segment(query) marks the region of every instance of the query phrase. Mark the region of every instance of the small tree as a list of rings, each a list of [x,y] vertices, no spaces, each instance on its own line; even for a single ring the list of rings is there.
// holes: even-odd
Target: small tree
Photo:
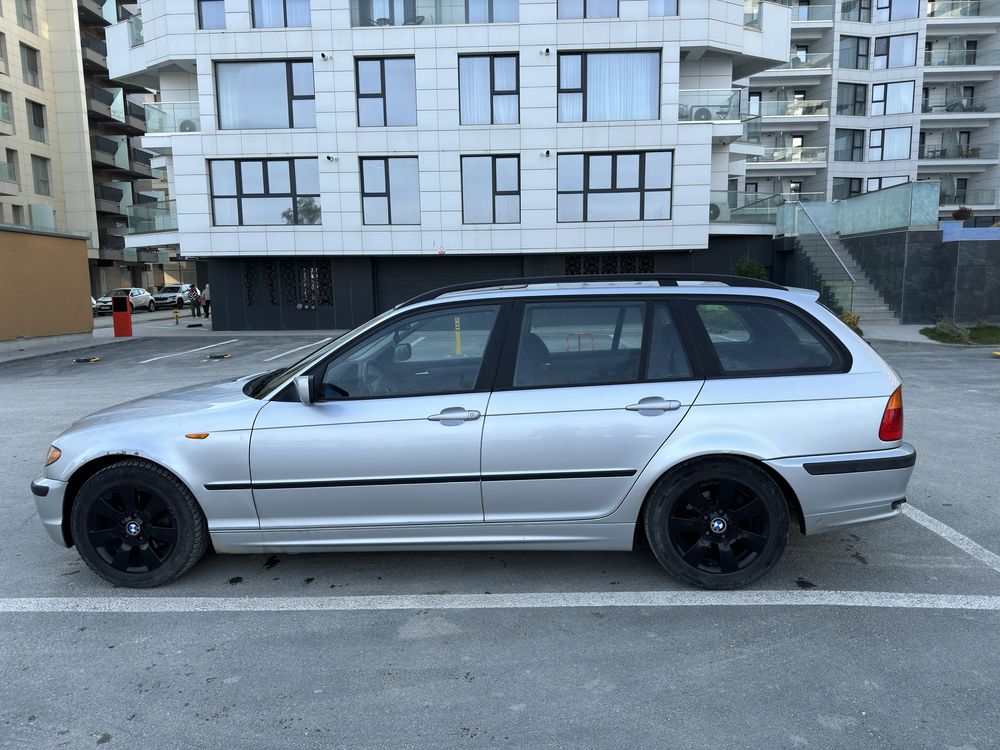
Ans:
[[[733,265],[732,270],[732,275],[748,278],[763,280],[769,280],[766,269],[758,262],[749,258],[742,258]]]
[[[305,224],[312,225],[319,224],[321,220],[321,208],[314,198],[309,197],[307,198],[298,198],[296,203],[297,215],[297,222],[295,212],[291,209],[284,210],[281,215],[282,221],[286,224]]]

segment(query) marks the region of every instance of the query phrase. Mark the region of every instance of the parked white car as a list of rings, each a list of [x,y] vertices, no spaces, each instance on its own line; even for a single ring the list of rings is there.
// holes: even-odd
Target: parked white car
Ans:
[[[118,288],[111,291],[97,300],[96,313],[102,315],[112,312],[112,297],[120,297],[125,296],[129,298],[131,313],[142,309],[152,313],[156,308],[156,303],[151,295],[147,290],[140,288]]]
[[[153,300],[158,308],[164,308],[173,307],[182,308],[188,303],[187,294],[193,285],[189,283],[163,285],[157,292],[153,294]]]

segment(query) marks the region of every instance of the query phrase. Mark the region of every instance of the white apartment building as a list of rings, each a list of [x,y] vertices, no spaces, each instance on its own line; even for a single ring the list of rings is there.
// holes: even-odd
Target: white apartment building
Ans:
[[[764,154],[759,146],[747,145],[737,81],[787,61],[793,8],[756,0],[189,0],[140,0],[131,18],[107,29],[111,77],[159,92],[159,102],[149,105],[143,146],[160,155],[167,171],[171,202],[140,207],[126,246],[156,247],[206,262],[217,328],[337,328],[357,323],[417,292],[446,283],[528,275],[669,270],[710,270],[727,271],[753,240],[770,245],[770,232],[710,222],[714,191],[732,190],[742,177],[745,154]]]
[[[942,217],[963,204],[986,218],[1000,214],[997,201],[1000,179],[1000,1],[989,0],[799,0],[793,11],[789,62],[740,82],[747,87],[747,111],[761,115],[763,155],[749,157],[742,189],[763,194],[804,193],[815,199],[842,199],[912,180],[940,180]]]

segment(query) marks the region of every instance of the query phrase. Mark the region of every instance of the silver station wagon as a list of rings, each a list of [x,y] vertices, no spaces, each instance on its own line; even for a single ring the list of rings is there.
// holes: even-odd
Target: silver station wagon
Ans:
[[[642,534],[665,570],[688,584],[716,590],[744,586],[766,574],[781,558],[793,522],[806,534],[899,516],[916,451],[902,440],[903,412],[899,376],[810,292],[737,277],[674,275],[521,279],[445,288],[416,297],[284,369],[141,399],[83,418],[54,441],[42,476],[31,484],[42,522],[55,542],[75,547],[94,572],[118,586],[148,587],[168,583],[196,563],[209,546],[230,553],[360,550],[630,550]]]

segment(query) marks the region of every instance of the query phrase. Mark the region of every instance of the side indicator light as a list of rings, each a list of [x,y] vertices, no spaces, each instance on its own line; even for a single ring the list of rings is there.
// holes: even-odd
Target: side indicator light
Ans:
[[[54,446],[50,446],[46,459],[45,466],[48,466],[56,462],[61,456],[61,450]]]
[[[206,439],[209,435],[209,433],[190,433],[185,435],[186,438],[196,440],[202,440]]]
[[[880,441],[892,442],[901,440],[903,435],[903,426],[904,422],[903,413],[902,387],[900,386],[891,395],[885,408],[880,427],[879,434]]]

